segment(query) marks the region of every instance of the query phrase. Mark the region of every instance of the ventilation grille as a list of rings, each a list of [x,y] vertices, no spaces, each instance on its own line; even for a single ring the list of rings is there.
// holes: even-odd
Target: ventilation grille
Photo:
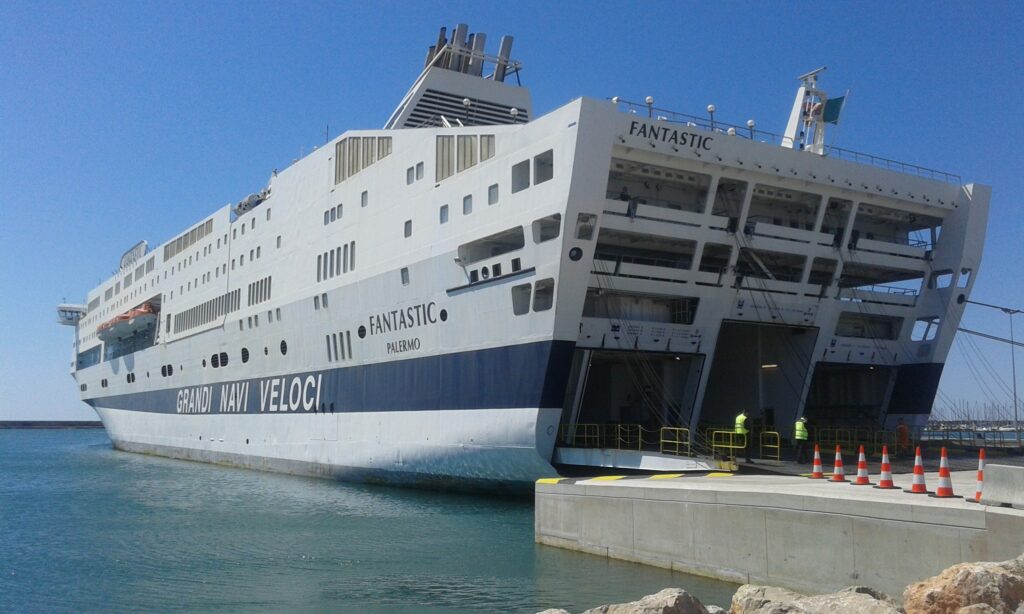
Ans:
[[[463,97],[448,93],[428,89],[423,94],[403,124],[406,128],[442,126],[442,115],[454,126],[458,119],[465,126],[523,124],[529,121],[526,109],[518,108],[518,115],[513,117],[510,111],[514,107],[470,98],[471,104],[468,110],[463,103]]]

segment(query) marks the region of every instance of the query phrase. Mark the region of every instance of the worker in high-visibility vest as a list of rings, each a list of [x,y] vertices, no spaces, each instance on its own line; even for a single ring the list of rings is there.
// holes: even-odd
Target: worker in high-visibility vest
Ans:
[[[794,438],[796,446],[796,463],[802,464],[807,462],[807,450],[808,432],[806,426],[806,417],[801,417],[795,422],[794,433]]]
[[[737,415],[735,419],[735,426],[734,431],[736,434],[743,435],[744,443],[745,462],[751,463],[750,454],[750,446],[748,429],[746,427],[746,423],[748,416],[746,410],[741,410],[740,414]]]

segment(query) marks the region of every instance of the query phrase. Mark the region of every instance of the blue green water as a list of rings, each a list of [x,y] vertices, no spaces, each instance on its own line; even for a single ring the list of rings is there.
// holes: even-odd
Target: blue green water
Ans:
[[[559,606],[575,612],[595,605],[633,600],[666,587],[682,586],[708,603],[727,606],[735,585],[538,545],[533,542],[533,508],[529,501],[338,483],[116,452],[102,430],[0,430],[0,612],[183,611],[460,611],[532,612]]]

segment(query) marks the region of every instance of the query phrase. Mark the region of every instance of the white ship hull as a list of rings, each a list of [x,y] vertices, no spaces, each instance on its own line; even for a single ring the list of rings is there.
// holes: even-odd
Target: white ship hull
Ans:
[[[556,474],[548,460],[551,456],[560,410],[508,409],[284,415],[179,415],[96,408],[116,448],[128,451],[270,471],[354,481],[370,481],[425,486],[519,490],[539,478]]]

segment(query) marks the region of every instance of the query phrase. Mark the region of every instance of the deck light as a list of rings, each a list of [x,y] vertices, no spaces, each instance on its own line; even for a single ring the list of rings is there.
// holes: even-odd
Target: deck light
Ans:
[[[708,113],[709,113],[710,117],[711,130],[714,130],[715,127],[714,122],[714,115],[716,108],[714,104],[708,104],[706,108]]]
[[[762,364],[761,367],[763,369],[773,369],[778,368],[778,364],[774,363],[771,363],[767,364]]]

